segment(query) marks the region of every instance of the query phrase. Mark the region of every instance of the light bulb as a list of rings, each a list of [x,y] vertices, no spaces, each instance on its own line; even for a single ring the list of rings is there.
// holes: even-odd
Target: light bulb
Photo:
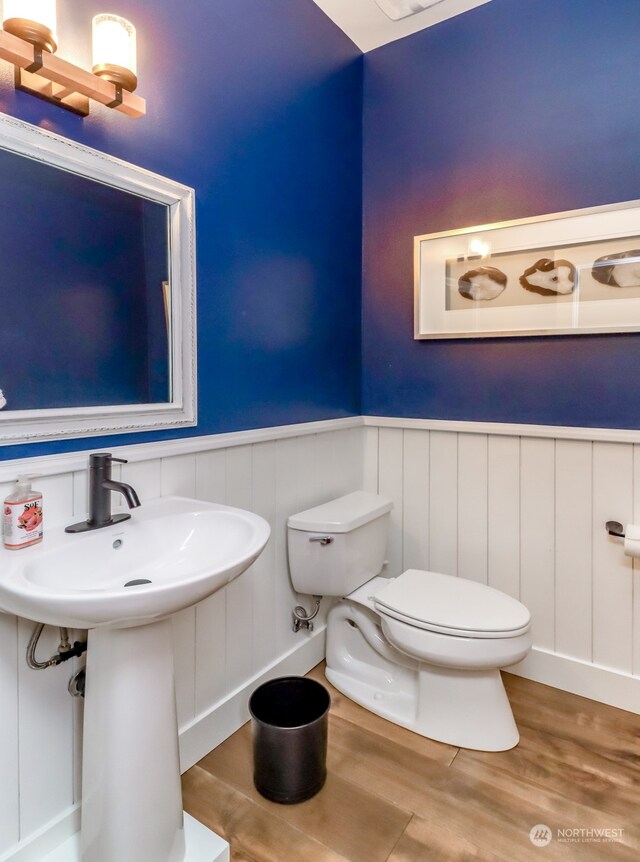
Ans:
[[[136,31],[132,24],[124,18],[109,14],[101,14],[94,17],[93,22],[93,73],[131,92],[137,87]]]
[[[53,53],[57,50],[56,21],[56,0],[4,0],[3,7],[3,29],[8,32],[23,39],[48,52]]]

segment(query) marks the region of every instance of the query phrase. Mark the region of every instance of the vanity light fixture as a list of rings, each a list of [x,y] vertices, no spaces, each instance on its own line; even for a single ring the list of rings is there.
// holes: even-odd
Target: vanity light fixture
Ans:
[[[84,116],[89,113],[89,102],[93,100],[132,117],[143,116],[146,111],[145,100],[133,94],[137,84],[135,29],[131,23],[116,15],[102,14],[93,18],[93,71],[89,72],[55,55],[57,48],[56,23],[56,0],[3,0],[3,28],[0,32],[0,58],[15,65],[15,87]]]

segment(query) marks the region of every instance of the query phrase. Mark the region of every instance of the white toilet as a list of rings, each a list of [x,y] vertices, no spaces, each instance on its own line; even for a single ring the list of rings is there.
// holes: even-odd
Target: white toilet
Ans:
[[[460,747],[489,751],[510,750],[520,738],[499,670],[524,659],[531,647],[530,614],[526,607],[508,595],[480,583],[448,575],[409,569],[396,578],[382,578],[392,502],[379,495],[357,491],[288,518],[289,563],[294,590],[305,595],[344,597],[328,614],[326,676],[335,688],[368,709],[419,734]]]

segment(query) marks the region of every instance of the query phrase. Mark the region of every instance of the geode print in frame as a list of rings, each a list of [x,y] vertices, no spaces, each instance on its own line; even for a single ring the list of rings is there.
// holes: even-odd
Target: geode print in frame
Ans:
[[[415,237],[415,339],[519,336],[640,331],[640,200]]]

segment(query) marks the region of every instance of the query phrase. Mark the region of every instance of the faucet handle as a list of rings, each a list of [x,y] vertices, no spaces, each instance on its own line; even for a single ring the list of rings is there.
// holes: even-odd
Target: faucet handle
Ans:
[[[110,462],[128,463],[128,460],[126,459],[118,458],[111,456],[110,460],[112,461]]]

